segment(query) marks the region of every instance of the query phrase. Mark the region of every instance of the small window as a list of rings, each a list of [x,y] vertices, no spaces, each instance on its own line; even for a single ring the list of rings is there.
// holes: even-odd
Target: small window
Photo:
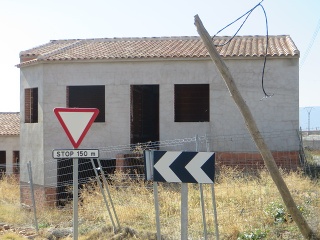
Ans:
[[[25,123],[37,123],[38,121],[38,88],[29,88],[25,89]]]
[[[72,108],[95,108],[99,109],[99,114],[95,120],[95,122],[105,122],[105,86],[103,85],[96,85],[92,86],[67,86],[67,104],[66,102],[67,107]]]
[[[174,104],[175,122],[209,122],[209,105],[210,107],[209,100],[209,84],[176,84],[174,87],[174,91],[175,95]]]

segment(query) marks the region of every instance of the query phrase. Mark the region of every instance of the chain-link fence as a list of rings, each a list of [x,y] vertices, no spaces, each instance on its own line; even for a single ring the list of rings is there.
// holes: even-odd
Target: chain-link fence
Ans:
[[[295,225],[289,225],[292,221],[273,182],[264,166],[263,160],[255,147],[251,138],[248,134],[228,136],[215,136],[211,135],[131,145],[113,146],[99,149],[100,159],[79,159],[78,169],[79,179],[79,234],[85,234],[96,229],[110,226],[113,230],[120,226],[145,232],[145,239],[153,239],[147,234],[156,233],[154,190],[152,183],[144,179],[144,163],[143,150],[184,151],[208,151],[215,152],[215,185],[214,202],[210,184],[204,184],[202,193],[199,184],[188,184],[189,193],[188,198],[189,215],[188,226],[190,239],[202,239],[204,230],[203,218],[204,219],[207,233],[207,239],[216,239],[216,223],[219,227],[221,239],[231,239],[247,232],[267,234],[284,238],[302,238],[297,229],[293,233],[288,234],[288,229]],[[72,159],[49,159],[39,166],[32,165],[31,160],[29,169],[46,169],[45,181],[43,185],[32,184],[32,180],[28,183],[21,183],[20,188],[22,206],[31,211],[30,217],[30,223],[37,223],[38,227],[72,228],[72,202],[73,196]],[[319,184],[304,175],[303,170],[307,168],[307,160],[301,144],[299,134],[294,132],[271,132],[262,134],[272,152],[275,160],[282,171],[283,176],[296,202],[308,221],[314,229],[319,228],[320,198]],[[181,183],[158,183],[158,202],[160,210],[159,215],[162,235],[169,239],[180,239],[181,195]],[[28,172],[28,165],[20,165],[20,171]],[[213,207],[216,203],[217,209],[217,222],[215,222]]]

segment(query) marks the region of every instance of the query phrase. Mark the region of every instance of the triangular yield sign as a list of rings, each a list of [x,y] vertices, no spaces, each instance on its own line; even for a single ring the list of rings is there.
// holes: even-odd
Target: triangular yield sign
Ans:
[[[95,108],[54,108],[54,112],[72,144],[74,148],[78,148],[88,131],[94,121],[99,113],[99,110]]]

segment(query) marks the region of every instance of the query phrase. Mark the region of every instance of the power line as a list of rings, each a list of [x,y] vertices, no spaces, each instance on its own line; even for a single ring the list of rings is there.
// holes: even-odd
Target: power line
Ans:
[[[267,94],[264,88],[264,81],[265,69],[267,58],[267,52],[269,44],[269,35],[268,31],[269,33],[268,26],[268,21],[266,12],[264,8],[261,4],[260,2],[259,5],[262,9],[264,13],[265,18],[266,30],[266,44],[264,60],[262,75],[262,81],[261,79],[262,89],[265,96],[265,98],[273,96],[275,94],[268,95],[270,94]]]
[[[221,32],[232,25],[233,24],[235,23],[245,16],[247,16],[244,21],[233,36],[225,43],[220,45],[214,45],[217,46],[223,46],[229,43],[230,43],[230,42],[236,35],[241,29],[246,21],[250,15],[264,0],[261,1],[261,2],[256,5],[244,14],[243,15],[239,17],[235,20],[224,27],[217,32],[213,37],[214,38]]]
[[[251,14],[257,7],[261,7],[263,11],[265,19],[266,35],[266,45],[265,50],[264,61],[262,71],[261,84],[264,95],[265,95],[264,98],[270,97],[274,95],[275,94],[267,94],[264,87],[264,80],[265,70],[267,59],[267,53],[269,42],[268,23],[267,15],[262,3],[265,0],[262,0],[256,5],[244,14],[239,17],[235,20],[224,27],[217,32],[213,37],[213,39],[222,31],[224,30],[241,19],[246,16],[246,17],[240,26],[232,37],[227,41],[223,44],[217,45],[214,46],[223,46],[229,44],[232,40],[234,38],[244,25]]]
[[[308,45],[307,49],[301,61],[300,66],[299,68],[301,69],[305,62],[315,41],[320,29],[320,17],[319,20],[315,30]]]

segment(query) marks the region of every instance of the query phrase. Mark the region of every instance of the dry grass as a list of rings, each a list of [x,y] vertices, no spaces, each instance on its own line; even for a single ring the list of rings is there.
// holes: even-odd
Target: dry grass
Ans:
[[[17,179],[13,176],[2,176],[0,182],[0,222],[7,222],[11,224],[16,224],[20,225],[29,222],[29,216],[28,212],[21,209],[20,202],[20,192],[19,183]]]
[[[1,237],[2,240],[25,240],[25,238],[21,236],[17,235],[19,234],[13,233],[9,232],[11,233],[6,233],[3,235]]]
[[[250,233],[262,236],[266,234],[266,239],[302,239],[298,229],[283,206],[281,198],[272,180],[266,170],[254,175],[245,175],[241,171],[230,168],[222,168],[214,186],[218,215],[219,230],[221,239],[259,239],[257,238],[240,238],[248,235],[244,233]],[[96,183],[89,184],[81,191],[81,203],[79,207],[79,232],[82,240],[99,239],[155,239],[156,228],[155,223],[154,198],[152,184],[141,179],[134,179],[123,173],[118,173],[111,179],[112,183],[109,188],[121,227],[119,231],[114,233],[109,215],[100,190]],[[293,172],[287,173],[283,172],[282,174],[295,200],[311,227],[320,233],[320,183],[305,176],[299,172]],[[180,239],[180,184],[158,184],[161,228],[161,232],[165,239]],[[9,178],[4,178],[0,183],[0,222],[19,223],[32,219],[31,213],[23,211],[19,207],[19,188],[18,183]],[[202,217],[200,202],[199,184],[189,184],[189,233],[190,239],[201,239],[203,234]],[[72,227],[72,209],[68,204],[64,209],[39,209],[38,213],[40,228],[45,229],[49,227]],[[209,239],[215,239],[215,226],[213,214],[211,185],[203,185],[207,225]],[[11,216],[22,215],[21,219],[17,222]],[[277,221],[276,214],[281,215]],[[283,209],[284,215],[280,214]]]

